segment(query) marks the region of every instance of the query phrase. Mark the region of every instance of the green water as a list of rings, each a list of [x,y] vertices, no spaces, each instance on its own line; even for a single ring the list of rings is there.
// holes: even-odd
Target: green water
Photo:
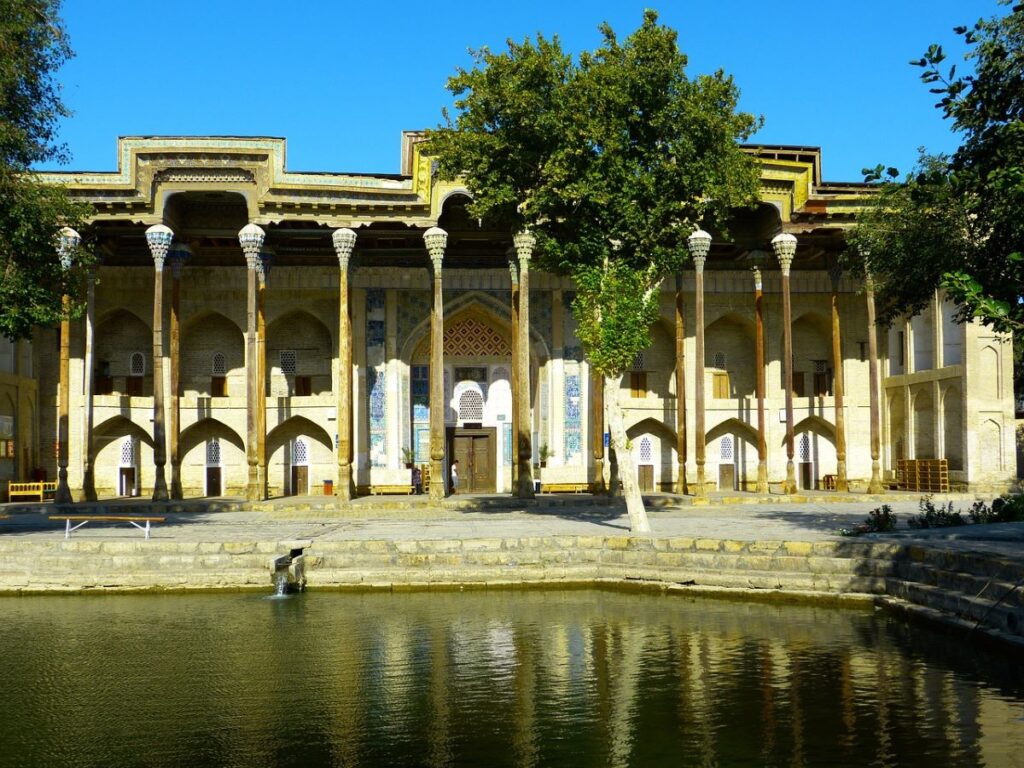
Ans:
[[[277,600],[247,594],[10,598],[0,600],[0,645],[3,664],[0,766],[793,766],[1024,766],[1024,675],[1020,658],[870,611],[690,600],[682,597],[591,591],[510,591],[406,594],[312,594]]]

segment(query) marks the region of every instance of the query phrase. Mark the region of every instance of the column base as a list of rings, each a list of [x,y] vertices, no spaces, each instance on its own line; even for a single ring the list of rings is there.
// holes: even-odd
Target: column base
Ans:
[[[694,490],[694,496],[698,498],[707,498],[706,479],[704,465],[703,463],[698,463],[697,467],[696,486]]]
[[[867,493],[872,494],[879,494],[884,492],[884,488],[880,478],[880,466],[878,461],[874,460],[872,463],[872,474],[867,489]]]
[[[183,490],[180,477],[180,464],[176,465],[172,464],[171,472],[170,495],[171,499],[176,500],[183,500]]]
[[[58,482],[55,490],[54,505],[65,504],[73,504],[74,500],[68,482],[68,473],[66,467],[60,467],[58,471]]]
[[[440,502],[444,500],[446,493],[446,478],[444,472],[443,459],[436,459],[432,458],[430,467],[431,471],[429,490],[429,496],[432,501]]]
[[[94,470],[91,465],[86,467],[83,473],[83,480],[82,491],[84,500],[88,502],[93,502],[98,500],[97,494],[95,488]]]
[[[788,495],[794,495],[797,493],[797,489],[795,473],[795,466],[793,461],[790,458],[787,462],[786,473],[786,478],[783,489],[783,492]]]
[[[248,480],[246,488],[246,501],[261,501],[265,500],[265,486],[261,485],[259,471],[255,465],[249,465],[248,476]]]
[[[532,466],[528,458],[525,462],[521,460],[518,475],[517,496],[520,498],[531,499],[535,498],[535,489]]]
[[[603,458],[595,458],[594,463],[594,480],[592,484],[591,489],[594,494],[601,494],[606,492],[606,485],[604,475],[604,469],[605,463]]]
[[[335,496],[341,501],[347,502],[352,500],[353,496],[352,475],[352,471],[351,464],[339,464],[338,469],[338,473],[337,484],[334,490]]]
[[[765,495],[769,493],[769,487],[767,479],[767,466],[766,461],[762,460],[758,465],[757,479],[755,489],[756,493]]]
[[[846,463],[845,459],[839,459],[837,462],[837,472],[835,490],[838,492],[849,492],[849,487],[847,473]]]

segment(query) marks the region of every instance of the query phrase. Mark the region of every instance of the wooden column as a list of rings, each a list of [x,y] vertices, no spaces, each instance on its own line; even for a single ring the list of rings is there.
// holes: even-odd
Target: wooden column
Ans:
[[[512,403],[511,424],[513,439],[513,454],[510,458],[511,462],[511,496],[518,496],[518,450],[517,445],[521,390],[518,374],[519,304],[520,299],[519,270],[518,259],[513,247],[508,252],[511,283],[511,335],[510,387]]]
[[[332,240],[339,262],[339,299],[338,362],[339,366],[336,421],[337,435],[337,461],[338,465],[336,495],[341,501],[349,501],[353,498],[352,444],[352,337],[349,278],[349,263],[356,239],[356,233],[347,227],[333,232]]]
[[[166,410],[163,371],[164,339],[163,334],[163,273],[164,263],[174,234],[166,225],[158,224],[147,229],[146,237],[154,262],[153,339],[152,369],[153,387],[153,434],[154,486],[152,498],[155,501],[167,500],[169,496],[165,475],[166,449],[165,414]]]
[[[604,438],[605,427],[604,420],[604,378],[591,365],[590,372],[590,382],[592,418],[592,447],[594,462],[594,480],[592,488],[594,493],[605,493],[607,489],[604,478],[604,463],[605,459]]]
[[[706,497],[707,493],[705,472],[706,452],[705,394],[704,281],[704,267],[711,244],[712,236],[701,230],[696,230],[686,241],[694,262],[695,272],[695,332],[696,336],[695,411],[696,480],[695,497]]]
[[[177,500],[183,499],[183,491],[181,482],[180,429],[180,280],[184,263],[191,254],[189,247],[182,245],[175,248],[169,255],[172,278],[172,297],[171,301],[169,349],[170,381],[170,392],[168,422],[169,450],[171,467],[170,498]]]
[[[54,498],[54,504],[68,504],[74,502],[68,483],[70,387],[70,296],[65,292],[62,297],[62,317],[60,327],[59,391],[58,396],[57,443],[58,480]],[[72,265],[74,253],[81,241],[80,235],[73,229],[66,227],[60,231],[58,238],[58,251],[60,263],[65,280]],[[15,365],[20,365],[20,356]]]
[[[239,232],[239,241],[245,255],[247,266],[247,332],[246,336],[247,424],[246,454],[248,469],[246,497],[249,501],[264,500],[265,485],[261,487],[258,466],[258,436],[260,420],[258,415],[259,393],[257,380],[262,367],[259,361],[258,348],[258,273],[261,249],[265,238],[265,232],[256,224],[248,224]]]
[[[265,248],[261,250],[257,268],[257,298],[256,357],[258,369],[255,388],[256,398],[257,433],[256,447],[257,459],[257,480],[261,498],[268,498],[266,443],[266,392],[267,388],[266,359],[266,314],[265,309],[267,280],[272,258],[272,252]]]
[[[876,320],[872,277],[868,274],[865,283],[866,302],[867,306],[869,381],[870,424],[870,448],[872,464],[871,475],[867,491],[873,494],[881,493],[883,489],[880,474],[880,415]]]
[[[429,493],[431,500],[438,501],[443,500],[449,479],[444,468],[445,446],[443,360],[443,309],[442,266],[448,234],[440,228],[432,227],[423,235],[433,268],[433,300],[430,331],[431,335],[429,379],[430,410],[429,414],[431,471]]]
[[[766,494],[770,492],[767,480],[767,449],[765,411],[764,405],[765,391],[765,359],[764,336],[763,299],[763,285],[760,267],[755,265],[752,269],[754,277],[755,290],[754,294],[755,314],[755,351],[756,391],[758,418],[758,466],[755,492],[759,494]]]
[[[520,393],[517,429],[518,429],[518,498],[534,498],[535,494],[532,467],[532,425],[530,404],[531,396],[530,362],[529,353],[529,263],[535,243],[535,237],[529,232],[524,230],[514,235],[514,245],[519,261],[519,298],[517,354],[515,365],[518,369],[517,375]]]
[[[797,243],[796,237],[786,232],[773,238],[772,245],[780,264],[782,275],[784,347],[783,352],[783,364],[785,389],[786,434],[785,438],[787,458],[786,477],[783,490],[785,494],[795,494],[797,490],[795,472],[794,453],[793,384],[793,369],[792,330],[790,286],[790,269],[795,254]]]
[[[685,325],[683,284],[682,275],[677,273],[675,289],[675,380],[677,393],[676,402],[676,432],[677,472],[675,492],[681,495],[687,492],[686,464],[687,456],[685,376]]]
[[[835,491],[840,492],[849,491],[847,474],[844,399],[843,356],[842,358],[839,306],[839,285],[842,271],[837,262],[832,264],[829,271],[832,289],[831,294],[833,379],[835,416],[837,471]]]
[[[93,403],[95,307],[95,270],[90,268],[87,278],[86,289],[87,293],[84,323],[84,334],[85,338],[83,388],[84,412],[82,441],[83,449],[83,473],[82,490],[85,501],[96,501],[93,441],[94,408]]]

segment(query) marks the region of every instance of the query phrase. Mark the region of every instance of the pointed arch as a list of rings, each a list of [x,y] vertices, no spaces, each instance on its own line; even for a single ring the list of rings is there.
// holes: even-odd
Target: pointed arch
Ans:
[[[297,415],[293,415],[270,430],[266,437],[267,455],[271,454],[297,435],[307,436],[317,441],[330,451],[334,451],[334,441],[322,427],[305,417]]]
[[[746,441],[756,446],[758,442],[758,431],[748,423],[734,417],[732,417],[712,427],[706,434],[705,442],[709,443],[727,434],[732,434],[741,437]]]
[[[215,437],[230,444],[239,450],[244,452],[245,448],[244,441],[236,431],[218,419],[211,417],[206,417],[192,424],[181,432],[179,439],[180,451],[182,456],[186,455],[194,448],[211,437]]]
[[[657,419],[651,418],[647,418],[634,424],[627,429],[627,436],[631,441],[644,434],[651,434],[674,446],[676,439],[676,432]]]
[[[836,438],[836,434],[834,425],[818,415],[811,415],[806,417],[794,425],[794,435],[804,432],[811,432],[826,438],[834,445]],[[781,444],[785,445],[785,435]]]
[[[149,433],[141,426],[121,415],[117,415],[106,420],[93,428],[93,459],[97,456],[103,448],[120,438],[131,436],[136,438],[142,443],[152,448],[153,440]]]
[[[295,380],[300,377],[308,378],[309,394],[315,395],[332,392],[332,364],[335,346],[332,331],[323,321],[310,312],[300,309],[291,309],[267,324],[266,336],[266,385],[270,394],[274,396],[287,396],[296,394]],[[282,352],[289,353],[282,357]]]

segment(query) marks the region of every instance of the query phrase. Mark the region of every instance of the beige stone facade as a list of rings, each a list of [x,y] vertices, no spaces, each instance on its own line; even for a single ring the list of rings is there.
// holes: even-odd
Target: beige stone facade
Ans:
[[[163,399],[167,484],[175,496],[267,496],[322,493],[327,480],[338,493],[351,465],[351,492],[408,486],[407,453],[424,468],[437,453],[446,476],[453,457],[460,457],[462,490],[511,494],[516,474],[516,389],[530,396],[526,449],[539,461],[542,446],[551,454],[538,474],[543,483],[589,486],[608,476],[601,409],[572,319],[570,281],[538,271],[518,256],[512,276],[530,281],[515,312],[509,266],[512,234],[485,231],[465,214],[466,190],[436,181],[411,132],[403,137],[402,175],[296,174],[285,169],[283,140],[256,138],[122,138],[118,172],[47,174],[96,207],[87,237],[101,256],[87,316],[71,325],[68,482],[74,498],[152,494],[158,473],[154,439],[158,400]],[[738,215],[731,242],[715,240],[703,272],[705,476],[708,489],[754,491],[759,462],[754,265],[760,265],[764,296],[764,434],[768,487],[781,491],[787,473],[782,280],[770,239],[780,231],[796,235],[797,249],[790,279],[793,378],[792,420],[797,487],[823,488],[837,475],[839,446],[844,443],[850,489],[865,489],[872,474],[868,325],[865,287],[846,274],[838,278],[838,335],[832,314],[833,282],[828,270],[866,193],[861,186],[821,183],[819,151],[804,147],[753,147],[764,167],[761,208]],[[1016,476],[1011,343],[978,324],[953,324],[951,306],[938,295],[928,312],[877,334],[879,389],[877,409],[882,480],[892,481],[899,458],[945,458],[953,486],[1002,490]],[[619,395],[643,489],[678,490],[681,448],[690,493],[697,474],[695,274],[692,270],[665,284],[651,346],[624,377]],[[13,456],[0,456],[0,482],[28,478],[36,467],[56,476],[58,331],[41,328],[30,346],[0,343],[0,447],[13,440]],[[154,340],[155,262],[144,232],[159,223],[175,234],[159,300],[164,325]],[[432,357],[442,366],[444,430],[431,435],[429,380]],[[260,226],[263,260],[247,262],[237,233],[249,223]],[[431,344],[432,292],[438,275],[442,283],[443,350]],[[431,226],[448,233],[442,262],[432,264],[422,237]],[[528,368],[515,362],[517,322],[528,309]],[[841,355],[844,435],[837,434],[835,339]],[[351,358],[351,418],[339,392],[346,354]],[[350,262],[331,237],[343,227],[356,233]],[[153,349],[162,350],[163,397],[153,387]],[[338,315],[341,272],[347,280],[348,324]],[[192,257],[176,268],[179,244],[188,246]],[[683,398],[678,391],[677,351],[682,350]]]

